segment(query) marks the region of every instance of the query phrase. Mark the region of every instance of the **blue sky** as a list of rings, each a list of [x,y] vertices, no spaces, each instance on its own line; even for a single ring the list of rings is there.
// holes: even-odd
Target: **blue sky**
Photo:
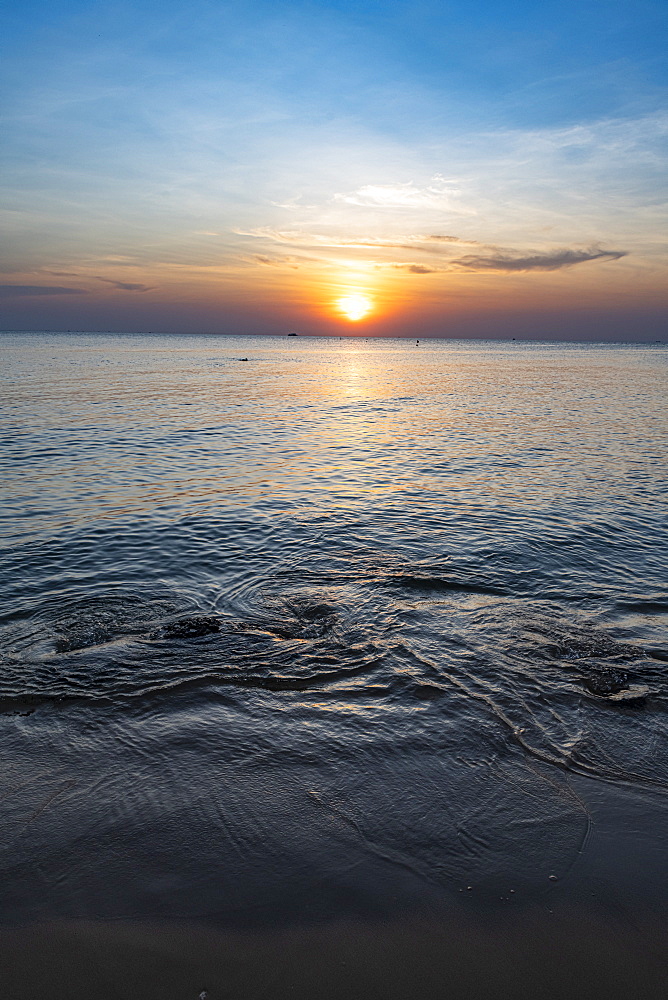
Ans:
[[[484,335],[494,315],[505,318],[498,329],[559,334],[559,307],[571,317],[564,335],[599,335],[607,320],[615,337],[626,323],[630,339],[655,338],[666,315],[666,5],[662,3],[317,3],[56,3],[26,3],[5,16],[2,89],[4,94],[2,326],[63,328],[277,330],[287,326],[314,332],[337,332],[336,297],[354,291],[373,302],[365,332],[410,332]]]

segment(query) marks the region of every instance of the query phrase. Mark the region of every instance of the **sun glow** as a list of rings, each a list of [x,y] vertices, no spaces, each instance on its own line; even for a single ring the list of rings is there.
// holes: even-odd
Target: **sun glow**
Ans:
[[[361,320],[373,310],[373,303],[367,296],[360,294],[352,294],[339,298],[336,302],[337,309],[350,321],[355,322]]]

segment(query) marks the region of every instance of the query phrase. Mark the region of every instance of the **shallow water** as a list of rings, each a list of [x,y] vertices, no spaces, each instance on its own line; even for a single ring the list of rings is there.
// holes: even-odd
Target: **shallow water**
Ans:
[[[291,339],[3,334],[3,484],[8,505],[2,562],[0,724],[5,760],[6,921],[201,919],[235,928],[340,919],[386,919],[395,912],[440,913],[445,909],[540,900],[548,879],[568,881],[578,905],[595,865],[588,778],[639,796],[644,808],[661,810],[668,784],[666,466],[666,348],[662,346]],[[641,892],[663,911],[667,897],[657,844]],[[606,886],[608,903],[639,889]]]

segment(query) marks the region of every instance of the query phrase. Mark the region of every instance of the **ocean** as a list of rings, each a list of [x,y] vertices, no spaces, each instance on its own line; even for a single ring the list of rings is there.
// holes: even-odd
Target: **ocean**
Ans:
[[[0,965],[3,998],[207,1000],[437,1000],[665,997],[668,986],[668,700],[667,349],[666,345],[342,338],[66,334],[1,334],[3,538],[0,615],[1,866]]]

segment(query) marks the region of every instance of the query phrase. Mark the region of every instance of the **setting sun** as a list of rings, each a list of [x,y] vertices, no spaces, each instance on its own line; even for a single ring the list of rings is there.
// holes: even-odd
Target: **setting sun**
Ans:
[[[336,303],[337,309],[349,320],[354,322],[363,318],[373,310],[373,303],[368,297],[361,294],[353,294],[339,298]]]

